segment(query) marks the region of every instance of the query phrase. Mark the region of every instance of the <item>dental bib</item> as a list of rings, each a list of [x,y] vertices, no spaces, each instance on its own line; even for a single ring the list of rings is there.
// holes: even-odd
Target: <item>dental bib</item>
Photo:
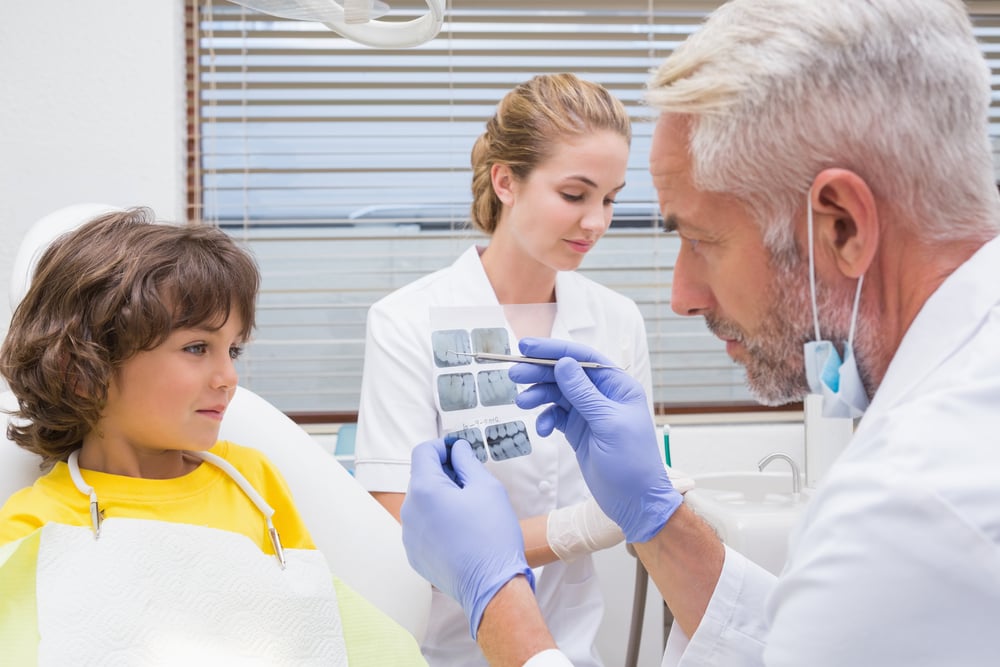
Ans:
[[[48,524],[20,540],[0,547],[0,640],[6,665],[171,665],[194,664],[289,665],[348,665],[347,652],[333,578],[320,550],[283,549],[283,564],[243,534],[196,525],[109,516],[100,522],[98,538],[93,527]]]

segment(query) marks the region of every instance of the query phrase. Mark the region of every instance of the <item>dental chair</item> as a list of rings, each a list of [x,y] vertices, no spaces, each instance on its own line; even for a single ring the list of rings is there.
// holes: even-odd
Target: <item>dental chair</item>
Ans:
[[[420,641],[425,633],[432,595],[429,583],[410,568],[402,544],[400,525],[355,480],[344,467],[295,423],[266,400],[244,387],[238,387],[223,419],[219,438],[261,450],[281,471],[316,544],[323,553],[333,573],[409,631]],[[52,240],[92,218],[117,208],[99,204],[83,204],[63,208],[39,220],[27,233],[16,255],[10,289],[11,310],[23,298],[38,258]],[[0,440],[0,505],[17,489],[31,485],[40,474],[38,458],[6,439],[7,412],[0,415],[4,433]],[[16,399],[10,391],[0,392],[0,410],[16,410]]]

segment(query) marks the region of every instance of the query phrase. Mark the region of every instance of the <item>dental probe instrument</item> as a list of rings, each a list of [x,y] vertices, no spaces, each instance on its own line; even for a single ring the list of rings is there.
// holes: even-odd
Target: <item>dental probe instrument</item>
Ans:
[[[455,352],[458,355],[471,357],[478,361],[489,361],[508,362],[525,363],[554,366],[558,360],[556,359],[527,357],[523,356],[481,352],[477,353]],[[627,370],[615,366],[586,361],[577,361],[582,368],[593,369],[602,369]]]

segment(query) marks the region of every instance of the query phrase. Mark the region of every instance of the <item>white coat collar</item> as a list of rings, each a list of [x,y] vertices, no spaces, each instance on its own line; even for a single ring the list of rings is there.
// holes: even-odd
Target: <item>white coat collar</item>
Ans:
[[[972,337],[1000,302],[1000,235],[982,246],[974,255],[951,274],[928,299],[904,336],[891,362],[859,429],[866,423],[876,423],[876,417],[890,409],[924,378],[933,372],[960,347]]]
[[[559,271],[556,277],[557,320],[554,326],[553,336],[557,331],[564,330],[568,334],[579,330],[596,326],[591,306],[587,299],[586,283],[582,277],[573,272]],[[483,267],[478,246],[473,246],[466,251],[455,261],[454,266],[461,270],[461,274],[469,277],[469,283],[457,288],[476,296],[477,300],[484,305],[500,305]]]
[[[453,286],[455,293],[455,303],[461,304],[466,303],[486,306],[499,305],[496,295],[487,276],[480,257],[480,248],[474,245],[460,255],[453,264],[457,274],[463,277],[463,281]]]
[[[587,285],[583,277],[573,272],[558,272],[556,279],[556,298],[558,305],[558,321],[570,333],[596,326],[594,318],[593,307],[588,300]]]

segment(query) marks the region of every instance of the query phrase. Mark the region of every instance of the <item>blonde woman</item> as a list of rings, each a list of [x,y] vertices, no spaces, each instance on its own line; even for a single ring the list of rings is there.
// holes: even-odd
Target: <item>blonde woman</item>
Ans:
[[[574,272],[610,226],[615,199],[624,187],[631,134],[630,119],[623,105],[603,87],[569,74],[539,75],[513,89],[502,100],[472,149],[472,223],[491,238],[487,246],[472,246],[449,267],[418,279],[374,304],[369,312],[357,440],[356,478],[398,519],[409,479],[411,449],[421,441],[445,436],[442,407],[437,399],[430,309],[439,307],[535,305],[506,313],[528,312],[527,322],[508,315],[507,326],[515,335],[543,335],[583,342],[601,349],[652,393],[645,325],[635,302]],[[480,450],[488,470],[504,484],[518,515],[525,540],[527,561],[536,574],[536,595],[558,643],[578,667],[602,665],[594,645],[604,606],[589,553],[622,542],[622,533],[592,502],[572,451],[560,433],[541,439],[534,429],[534,413],[522,412],[526,434],[535,441],[529,454],[500,461]],[[422,649],[431,666],[486,664],[473,640],[475,634],[456,602],[435,591],[429,630]]]

